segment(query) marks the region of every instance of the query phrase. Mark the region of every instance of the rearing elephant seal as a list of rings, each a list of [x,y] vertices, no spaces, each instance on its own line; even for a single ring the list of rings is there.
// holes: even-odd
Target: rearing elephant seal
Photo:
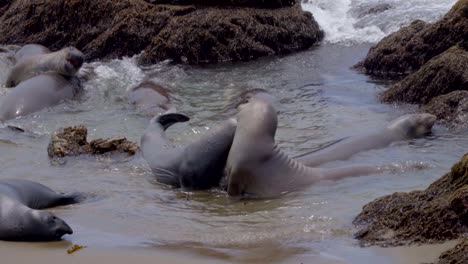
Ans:
[[[277,127],[277,114],[275,108],[269,103],[259,98],[251,98],[247,103],[239,106],[239,112],[237,116],[237,126],[233,142],[229,152],[226,168],[227,170],[228,192],[230,196],[265,197],[271,197],[302,188],[322,180],[336,180],[348,177],[359,176],[381,172],[382,168],[371,166],[354,166],[332,169],[326,169],[306,167],[290,158],[277,147],[274,139]]]
[[[79,83],[71,82],[61,75],[52,73],[48,73],[36,76],[21,83],[16,87],[0,98],[0,121],[4,121],[21,116],[27,115],[45,108],[54,106],[66,99],[71,99],[81,91],[81,87]]]
[[[84,56],[82,52],[73,47],[69,47],[50,53],[32,56],[23,60],[14,66],[7,79],[6,83],[6,87],[13,87],[26,80],[43,73],[57,73],[68,77],[76,74],[84,62]]]
[[[29,180],[9,179],[0,180],[0,240],[30,241],[35,241],[58,240],[64,235],[73,233],[72,229],[61,219],[49,212],[37,210],[57,206],[71,204],[79,202],[80,194],[61,194],[57,193],[43,185]]]
[[[207,189],[219,185],[221,179],[224,175],[224,170],[228,153],[230,148],[236,127],[236,121],[231,119],[220,125],[212,129],[193,142],[183,147],[176,147],[165,137],[165,130],[172,125],[178,122],[187,122],[189,118],[181,114],[173,113],[158,116],[152,119],[145,133],[141,139],[141,149],[144,157],[152,170],[158,181],[177,187],[181,187],[185,189]]]
[[[391,122],[388,126],[383,129],[370,134],[356,136],[345,138],[329,146],[319,150],[296,157],[294,158],[305,165],[314,167],[320,165],[333,161],[344,160],[349,158],[356,153],[373,149],[383,148],[397,141],[406,140],[421,137],[430,133],[433,126],[436,120],[436,116],[426,113],[419,114],[410,114],[402,116]]]

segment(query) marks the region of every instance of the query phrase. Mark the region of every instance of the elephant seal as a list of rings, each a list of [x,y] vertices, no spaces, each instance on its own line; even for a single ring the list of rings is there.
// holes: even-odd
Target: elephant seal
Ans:
[[[251,98],[247,103],[239,106],[239,112],[237,116],[237,126],[232,144],[229,153],[226,166],[227,174],[227,191],[230,196],[256,198],[274,197],[283,193],[300,189],[323,180],[336,180],[348,177],[360,176],[382,172],[383,169],[376,166],[352,166],[340,168],[327,169],[307,167],[290,158],[277,147],[274,139],[277,127],[277,111],[270,103],[259,98]]]
[[[436,116],[426,113],[421,113],[419,114],[408,114],[400,117],[394,120],[385,128],[369,134],[349,137],[342,139],[331,145],[313,152],[305,154],[295,157],[296,160],[304,164],[304,165],[313,167],[334,161],[347,159],[359,152],[375,149],[383,148],[397,141],[405,140],[422,137],[430,133],[433,126],[436,120]]]
[[[75,193],[71,194],[61,194],[57,193],[43,185],[29,180],[9,179],[2,179],[0,182],[0,240],[23,241],[39,241],[58,240],[64,235],[73,233],[72,229],[61,219],[49,212],[37,210],[62,205],[72,204],[79,202],[81,198],[80,194]]]
[[[184,146],[178,147],[174,146],[166,137],[165,130],[172,125],[178,122],[185,122],[189,120],[187,116],[176,113],[170,113],[158,116],[152,119],[145,133],[141,139],[141,149],[144,158],[148,163],[158,181],[172,186],[190,190],[192,189],[199,190],[219,186],[221,178],[224,176],[224,170],[228,153],[230,148],[236,127],[236,120],[230,119],[209,131],[196,140]]]
[[[54,106],[66,99],[71,99],[77,95],[81,90],[81,85],[68,80],[64,77],[58,74],[52,73],[48,73],[36,76],[21,83],[16,87],[10,91],[0,99],[0,121],[4,121],[21,116],[27,115],[45,108]]]
[[[127,96],[128,100],[131,104],[136,106],[139,111],[145,114],[153,116],[164,113],[169,110],[172,112],[176,111],[174,107],[171,103],[170,95],[171,91],[163,86],[156,83],[153,81],[149,80],[143,82],[138,85],[133,87],[127,92]]]
[[[7,79],[5,86],[8,87],[13,87],[26,80],[43,73],[57,73],[67,77],[74,76],[80,69],[84,61],[84,56],[82,52],[73,47],[68,47],[58,51],[50,53],[32,56],[23,60],[14,66]]]
[[[28,59],[33,56],[39,55],[43,55],[51,52],[47,47],[37,44],[27,44],[22,47],[16,52],[14,56],[16,63],[17,64],[18,64]]]

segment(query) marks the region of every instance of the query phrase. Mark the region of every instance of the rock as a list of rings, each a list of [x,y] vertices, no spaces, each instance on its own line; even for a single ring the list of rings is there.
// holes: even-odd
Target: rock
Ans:
[[[454,45],[459,45],[468,48],[468,0],[459,0],[445,16],[437,22],[433,24],[428,24],[422,21],[418,20],[396,32],[386,37],[375,46],[371,48],[365,59],[356,66],[360,68],[370,75],[385,77],[400,75],[406,75],[415,71],[432,58],[442,53]]]
[[[433,264],[464,264],[468,263],[468,239],[464,238],[466,239],[463,240],[457,245],[452,249],[443,252],[436,262]]]
[[[51,140],[48,146],[48,154],[50,158],[60,158],[68,156],[75,156],[85,154],[101,154],[113,152],[126,153],[129,155],[134,155],[139,148],[137,144],[129,141],[126,138],[122,137],[107,139],[96,139],[88,143],[87,140],[87,128],[82,125],[78,125],[80,126],[65,127],[56,132],[51,136]]]
[[[468,126],[468,91],[455,91],[448,94],[439,96],[432,99],[427,105],[423,106],[422,111],[430,113],[436,115],[438,120],[443,120],[449,125],[447,126],[461,128]]]
[[[125,0],[115,1],[111,0],[89,1],[65,0],[61,1],[45,0],[10,0],[1,8],[0,17],[0,43],[15,44],[36,43],[44,45],[54,50],[67,46],[75,46],[86,54],[88,60],[118,58],[124,56],[132,56],[145,51],[141,58],[141,62],[154,63],[162,60],[171,59],[177,62],[183,61],[192,64],[230,60],[247,60],[267,55],[286,53],[306,49],[324,37],[310,13],[302,11],[299,5],[277,9],[263,9],[244,7],[217,7],[186,5],[154,5],[141,0]]]
[[[273,10],[241,8],[218,8],[209,7],[201,9],[197,9],[190,15],[174,18],[168,24],[152,41],[142,56],[140,62],[146,64],[170,58],[177,62],[186,62],[193,64],[227,61],[245,61],[268,55],[283,54],[309,47],[323,38],[323,33],[319,28],[310,13],[306,13],[296,7],[285,8]]]
[[[373,15],[377,14],[382,13],[395,7],[388,3],[363,3],[352,7],[349,12],[354,16],[358,18],[362,18],[369,15]]]
[[[408,193],[397,193],[379,198],[363,207],[363,211],[352,222],[361,229],[355,235],[363,245],[375,245],[390,246],[416,243],[437,242],[456,239],[468,234],[468,153],[461,160],[454,165],[449,173],[433,183],[425,191],[415,191]]]
[[[384,102],[401,102],[422,104],[426,104],[433,98],[437,96],[442,95],[458,90],[468,90],[468,51],[458,46],[454,46],[443,53],[433,58],[426,63],[418,70],[392,86],[382,94],[381,99]]]
[[[146,0],[146,2],[157,4],[191,4],[196,5],[219,6],[244,6],[266,8],[277,8],[281,7],[292,6],[296,4],[296,0],[215,0],[217,1],[209,0]]]

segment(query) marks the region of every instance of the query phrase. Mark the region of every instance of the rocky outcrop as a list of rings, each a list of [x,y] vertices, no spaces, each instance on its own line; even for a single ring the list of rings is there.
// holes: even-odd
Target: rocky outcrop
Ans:
[[[468,239],[466,238],[463,240],[457,245],[454,248],[447,251],[441,254],[441,255],[438,259],[434,264],[464,264],[468,263]]]
[[[90,142],[87,142],[87,128],[81,125],[79,126],[75,126],[62,128],[51,136],[51,140],[48,146],[48,154],[50,158],[60,158],[68,156],[76,156],[85,154],[96,155],[113,152],[122,153],[126,153],[129,155],[133,155],[137,152],[139,148],[137,144],[129,141],[123,137],[119,137],[108,139],[96,139]]]
[[[356,217],[353,223],[361,228],[355,236],[364,245],[381,245],[386,246],[413,243],[439,242],[458,238],[468,234],[468,153],[460,161],[453,166],[450,172],[432,184],[425,191],[415,191],[408,193],[397,193],[379,198],[363,207],[363,211]]]
[[[455,91],[448,94],[435,97],[426,105],[422,106],[422,111],[431,113],[437,116],[437,119],[445,122],[449,127],[464,128],[468,126],[468,91]]]
[[[190,4],[197,5],[220,6],[246,6],[250,7],[271,8],[277,8],[281,7],[292,6],[296,4],[296,0],[215,0],[217,1],[209,0],[144,0],[147,2],[155,4],[180,4],[185,5]]]
[[[232,60],[247,60],[269,55],[286,53],[306,49],[323,38],[323,33],[309,12],[302,12],[300,5],[275,9],[266,9],[243,7],[216,7],[193,5],[179,5],[151,4],[141,0],[128,0],[114,1],[110,0],[90,1],[68,0],[59,1],[45,0],[11,0],[1,4],[0,21],[0,43],[12,44],[38,43],[55,50],[65,46],[75,46],[86,54],[88,60],[132,56],[143,51],[140,62],[153,63],[167,59],[194,64]]]
[[[405,75],[415,71],[432,58],[442,53],[451,47],[457,44],[466,48],[468,47],[468,0],[459,0],[447,14],[440,20],[433,24],[428,24],[422,21],[415,21],[410,25],[386,37],[375,46],[371,48],[365,59],[358,64],[358,68],[362,68],[367,74],[386,77],[388,76]]]
[[[468,89],[468,52],[459,46],[455,46],[430,60],[426,63],[418,70],[392,86],[382,94],[381,99],[384,102],[401,102],[421,104],[427,104],[432,98],[458,90]]]

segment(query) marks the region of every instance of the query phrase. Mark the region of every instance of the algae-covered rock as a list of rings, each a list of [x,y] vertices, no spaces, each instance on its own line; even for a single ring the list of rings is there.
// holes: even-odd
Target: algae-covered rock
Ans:
[[[458,46],[454,46],[443,53],[435,57],[426,63],[418,70],[392,86],[382,94],[381,99],[384,102],[401,102],[422,104],[426,104],[433,98],[437,96],[446,94],[456,90],[468,90],[468,51]]]
[[[276,8],[290,6],[294,5],[296,2],[296,0],[215,0],[217,1],[209,0],[145,0],[148,2],[155,4],[192,4],[197,5],[220,6],[227,6],[225,5],[234,6],[244,6],[266,8]]]
[[[418,20],[381,40],[376,46],[372,47],[364,60],[357,65],[367,73],[376,76],[384,76],[405,75],[415,71],[432,58],[442,53],[454,45],[459,45],[468,48],[468,0],[459,0],[445,16],[434,24],[428,24]]]
[[[453,248],[442,253],[434,264],[464,264],[468,263],[468,239],[464,238],[466,239],[463,240]]]
[[[107,139],[96,139],[88,143],[87,140],[87,128],[82,125],[77,126],[66,127],[59,130],[51,136],[51,140],[48,146],[48,154],[51,158],[82,155],[83,154],[101,154],[113,152],[126,153],[129,155],[134,155],[139,148],[137,144],[129,141],[123,137]]]
[[[464,90],[459,90],[443,95],[433,98],[428,104],[423,106],[422,111],[430,113],[436,115],[438,120],[442,120],[446,122],[449,126],[459,128],[468,126],[468,91]]]
[[[132,56],[144,52],[140,62],[155,63],[163,60],[170,59],[194,64],[230,60],[247,60],[267,55],[303,50],[310,47],[322,38],[323,34],[309,12],[303,11],[299,5],[275,9],[224,6],[218,7],[195,5],[181,5],[151,4],[141,0],[110,0],[88,1],[66,0],[61,1],[49,0],[10,0],[0,6],[0,44],[15,44],[38,43],[54,50],[67,46],[75,46],[86,54],[87,60],[116,58],[124,56]]]
[[[364,245],[380,245],[384,246],[408,244],[408,243],[437,242],[459,238],[464,235],[468,234],[468,153],[460,161],[453,166],[450,172],[432,184],[425,191],[415,191],[408,193],[397,193],[379,198],[363,207],[363,211],[353,221],[360,229],[355,236]]]

